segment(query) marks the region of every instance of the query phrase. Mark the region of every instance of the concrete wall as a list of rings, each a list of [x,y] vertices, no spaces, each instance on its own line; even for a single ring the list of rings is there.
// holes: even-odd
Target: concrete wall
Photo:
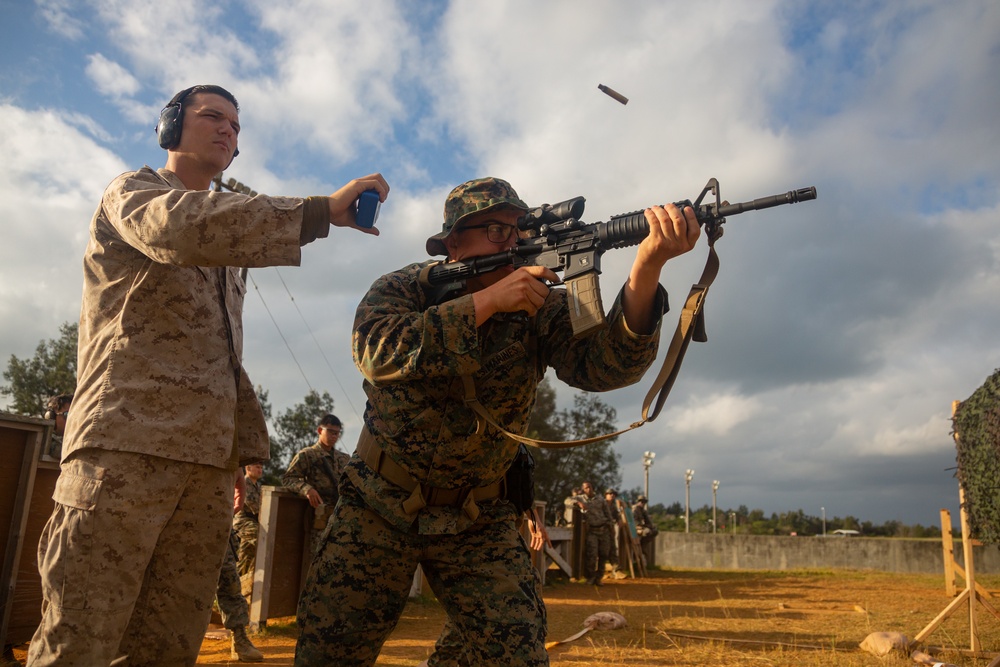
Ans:
[[[890,572],[943,574],[943,552],[940,540],[926,540],[850,537],[810,537],[690,534],[675,532],[661,532],[656,539],[656,566],[663,567],[717,569],[779,570],[817,568],[867,569]],[[983,546],[974,548],[974,565],[976,573],[993,574],[1000,573],[1000,548]],[[954,541],[955,562],[964,569],[961,538]]]

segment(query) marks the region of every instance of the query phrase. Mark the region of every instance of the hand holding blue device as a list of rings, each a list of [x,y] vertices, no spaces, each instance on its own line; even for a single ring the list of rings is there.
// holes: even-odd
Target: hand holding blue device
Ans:
[[[358,199],[357,208],[356,224],[360,227],[367,228],[373,227],[377,219],[381,203],[379,197],[379,193],[375,190],[367,190],[362,193]]]

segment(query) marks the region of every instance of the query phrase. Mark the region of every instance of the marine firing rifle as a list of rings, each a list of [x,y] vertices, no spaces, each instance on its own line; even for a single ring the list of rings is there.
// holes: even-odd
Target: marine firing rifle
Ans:
[[[513,248],[505,252],[458,261],[436,263],[424,268],[420,277],[421,283],[429,288],[434,302],[441,302],[453,293],[464,288],[468,279],[507,266],[540,266],[562,272],[570,302],[570,312],[574,335],[584,336],[603,326],[605,317],[598,281],[601,257],[607,250],[637,245],[648,235],[649,226],[642,210],[613,216],[607,222],[585,223],[580,221],[585,205],[585,198],[580,196],[552,205],[547,204],[531,209],[518,219],[518,229],[526,233]],[[675,203],[680,208],[692,206],[700,226],[704,227],[711,247],[722,234],[722,226],[730,215],[816,199],[816,187],[809,187],[735,204],[721,201],[719,183],[712,177],[693,204],[689,199]],[[714,201],[702,203],[708,194],[714,195]]]

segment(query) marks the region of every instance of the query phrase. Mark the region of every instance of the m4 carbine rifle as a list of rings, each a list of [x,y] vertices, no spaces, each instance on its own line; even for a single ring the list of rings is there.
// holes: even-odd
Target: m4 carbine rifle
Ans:
[[[639,244],[648,234],[650,228],[642,210],[613,216],[607,222],[585,223],[580,221],[585,205],[585,198],[580,196],[552,205],[547,204],[531,209],[518,219],[518,229],[524,234],[515,247],[505,252],[458,261],[445,261],[424,267],[420,282],[429,288],[433,302],[441,302],[451,294],[464,288],[468,279],[506,266],[541,266],[562,273],[569,297],[571,320],[575,336],[584,336],[603,326],[605,319],[598,281],[601,257],[605,251]],[[721,201],[718,180],[712,177],[695,201],[686,200],[675,203],[678,208],[692,206],[699,224],[703,226],[711,246],[722,234],[722,226],[728,216],[750,211],[815,199],[817,195],[815,186],[735,204]],[[711,193],[715,200],[703,204],[706,195]]]

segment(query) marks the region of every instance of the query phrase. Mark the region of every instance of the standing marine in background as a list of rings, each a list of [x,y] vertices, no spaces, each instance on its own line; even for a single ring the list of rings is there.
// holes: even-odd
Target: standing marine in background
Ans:
[[[219,576],[216,594],[216,600],[223,626],[231,632],[231,659],[243,662],[262,662],[265,657],[254,645],[246,632],[250,622],[248,603],[241,590],[241,585],[237,562],[238,539],[234,528],[231,532]],[[240,513],[245,506],[246,494],[237,487],[234,496],[234,515]]]
[[[331,414],[326,414],[321,420],[317,428],[318,439],[315,444],[296,453],[282,479],[283,486],[307,499],[314,512],[309,538],[310,552],[314,554],[320,538],[337,503],[339,496],[338,486],[341,476],[350,457],[345,453],[336,449],[336,445],[342,435],[343,427],[339,418]]]
[[[621,578],[625,575],[620,575],[621,569],[619,557],[620,550],[619,545],[621,537],[621,529],[625,519],[621,505],[622,501],[618,499],[616,490],[612,488],[608,488],[605,492],[604,497],[610,513],[612,517],[612,524],[610,532],[610,541],[608,561],[611,565],[612,575],[616,578]]]
[[[640,539],[641,550],[647,565],[654,565],[654,552],[652,547],[655,543],[655,538],[659,531],[649,513],[647,505],[649,499],[643,494],[639,494],[632,508],[637,533]]]
[[[55,424],[46,454],[57,461],[61,459],[63,440],[70,407],[74,398],[74,394],[60,394],[49,399],[46,406],[45,418],[53,420]]]
[[[587,528],[585,546],[584,574],[590,584],[601,587],[605,569],[605,564],[609,562],[611,551],[611,543],[614,533],[614,517],[608,504],[602,496],[597,494],[592,483],[588,481],[582,484],[583,496],[580,505]]]
[[[245,466],[244,470],[246,483],[243,506],[236,513],[233,520],[233,529],[238,540],[237,559],[237,569],[241,584],[241,594],[249,599],[252,589],[256,559],[259,529],[259,517],[261,506],[261,478],[263,474],[263,466],[259,462]]]

